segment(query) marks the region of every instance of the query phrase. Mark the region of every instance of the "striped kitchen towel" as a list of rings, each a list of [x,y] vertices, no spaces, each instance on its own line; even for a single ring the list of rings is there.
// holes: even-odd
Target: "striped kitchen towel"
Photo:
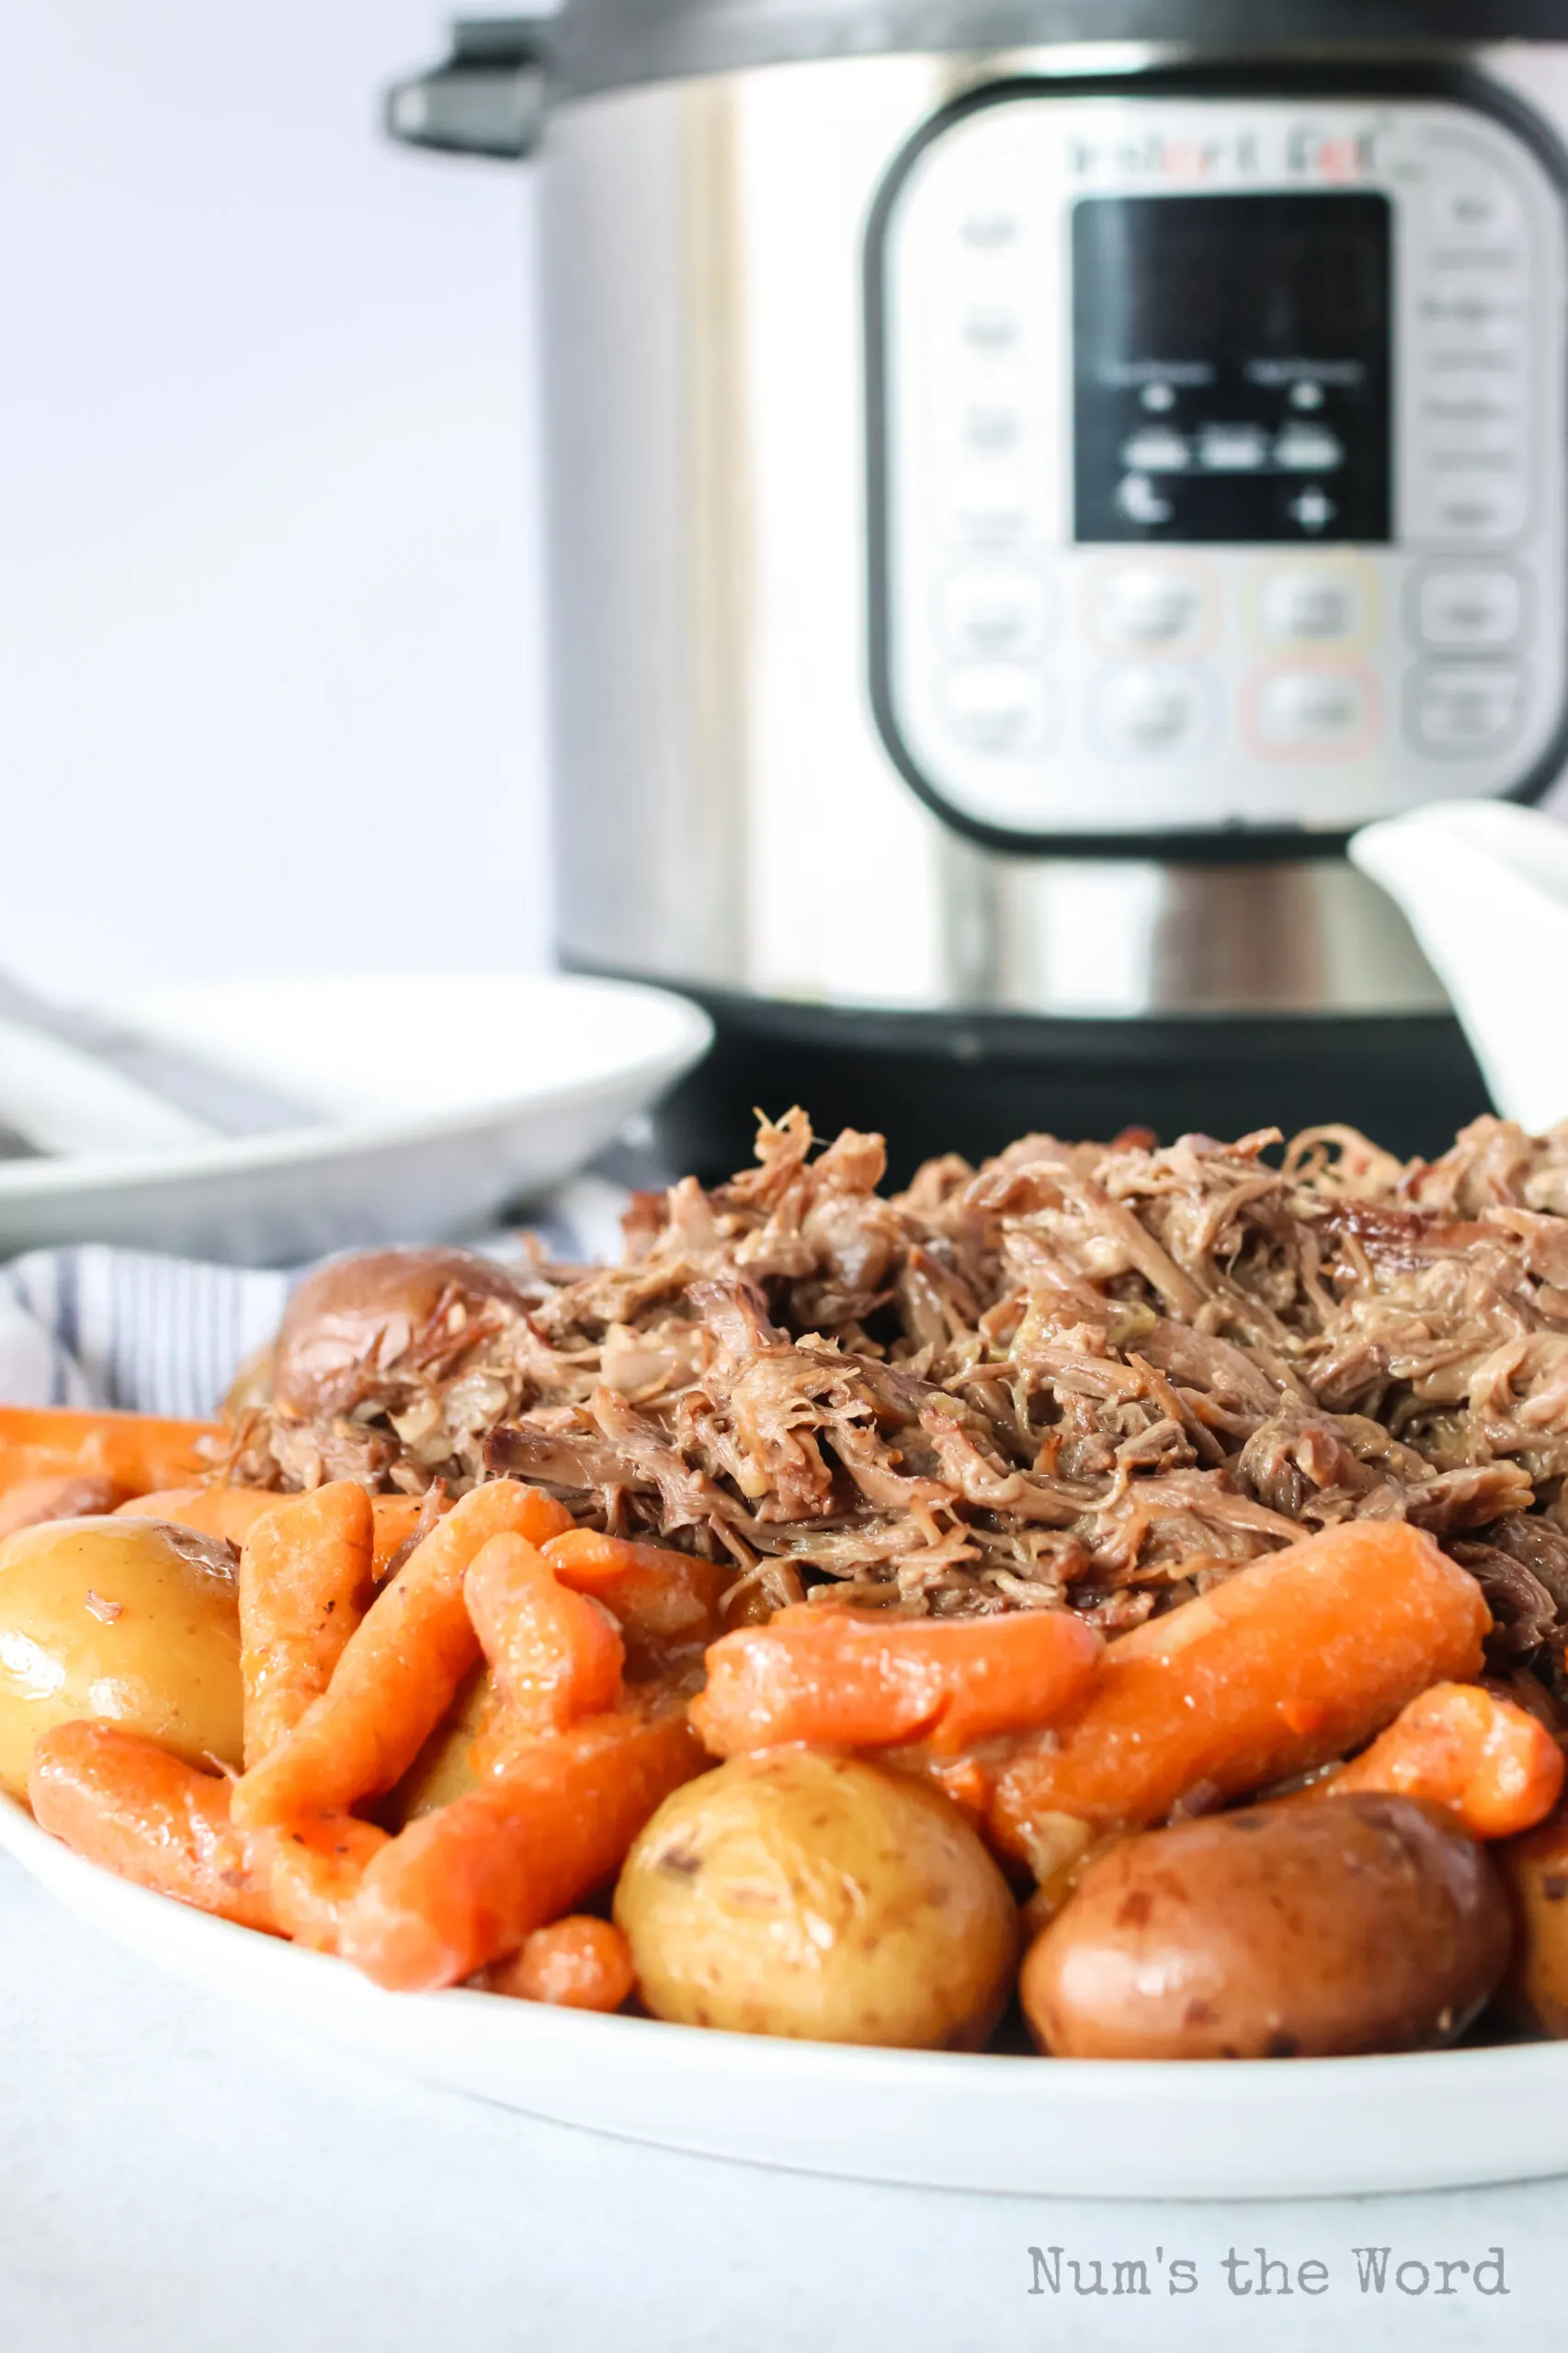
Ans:
[[[304,1271],[235,1268],[91,1243],[32,1252],[0,1267],[0,1403],[113,1408],[202,1418],[216,1411],[240,1363],[275,1333],[290,1290]],[[621,1186],[591,1173],[573,1180],[529,1218],[529,1225],[557,1259],[579,1260],[619,1256],[619,1214],[627,1196]],[[491,1236],[482,1245],[503,1256],[518,1246],[516,1234]]]

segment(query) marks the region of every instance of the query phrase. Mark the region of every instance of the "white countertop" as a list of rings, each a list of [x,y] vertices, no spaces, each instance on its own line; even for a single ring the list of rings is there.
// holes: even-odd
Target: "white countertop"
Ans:
[[[381,2353],[453,2343],[566,2353],[1012,2353],[1012,2348],[1232,2347],[1543,2347],[1568,2343],[1568,2183],[1408,2198],[1219,2208],[1052,2202],[871,2188],[676,2156],[556,2126],[384,2077],[244,2018],[103,1941],[0,1858],[0,2341],[6,2353],[280,2353],[373,2347]],[[1463,2274],[1449,2298],[1398,2292],[1393,2265],[1478,2256],[1501,2245],[1506,2295],[1477,2295]],[[1141,2257],[1149,2265],[1150,2295],[1072,2296],[1067,2265],[1106,2263]],[[1257,2248],[1290,2265],[1324,2264],[1323,2292],[1256,2293]],[[1062,2248],[1064,2292],[1031,2294],[1031,2246]],[[1354,2248],[1392,2248],[1384,2294],[1361,2292]],[[1173,2298],[1165,2287],[1178,2258],[1197,2266],[1196,2290]],[[1233,2292],[1222,2265],[1233,2248],[1248,2269]]]

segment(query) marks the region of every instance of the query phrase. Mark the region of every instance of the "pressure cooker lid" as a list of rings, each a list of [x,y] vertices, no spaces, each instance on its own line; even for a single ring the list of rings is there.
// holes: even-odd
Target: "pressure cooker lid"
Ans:
[[[786,62],[928,50],[1003,49],[1057,42],[1137,41],[1218,46],[1247,51],[1326,41],[1358,43],[1412,40],[1467,43],[1508,39],[1568,40],[1565,0],[569,0],[549,17],[482,20],[458,26],[458,58],[546,56],[556,94],[568,97],[652,80]]]

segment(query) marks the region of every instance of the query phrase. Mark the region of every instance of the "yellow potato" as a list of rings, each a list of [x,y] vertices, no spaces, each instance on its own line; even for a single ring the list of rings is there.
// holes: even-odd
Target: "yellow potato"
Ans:
[[[0,1543],[0,1788],[25,1799],[29,1754],[40,1732],[84,1716],[111,1720],[139,1731],[196,1763],[210,1758],[239,1768],[243,1750],[236,1582],[230,1549],[213,1540],[156,1521],[114,1516],[54,1521],[17,1530]]]
[[[835,1753],[791,1748],[736,1758],[685,1785],[664,1802],[632,1848],[615,1894],[615,1918],[629,1939],[642,1997],[653,2014],[670,2021],[827,2041],[928,2048],[979,2048],[992,2029],[1011,1987],[1017,1941],[1016,1905],[1002,1875],[962,1815],[943,1795],[913,1779]]]
[[[486,1665],[472,1670],[459,1691],[454,1707],[432,1734],[389,1801],[389,1815],[398,1828],[437,1809],[478,1786],[469,1753],[494,1694],[494,1677]]]

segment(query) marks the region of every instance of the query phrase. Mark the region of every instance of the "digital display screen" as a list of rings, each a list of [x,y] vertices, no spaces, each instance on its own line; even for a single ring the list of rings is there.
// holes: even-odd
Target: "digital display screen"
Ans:
[[[1074,369],[1074,540],[1261,543],[1337,540],[1385,544],[1391,537],[1391,212],[1383,195],[1349,191],[1233,196],[1087,198],[1076,203],[1072,221]]]

